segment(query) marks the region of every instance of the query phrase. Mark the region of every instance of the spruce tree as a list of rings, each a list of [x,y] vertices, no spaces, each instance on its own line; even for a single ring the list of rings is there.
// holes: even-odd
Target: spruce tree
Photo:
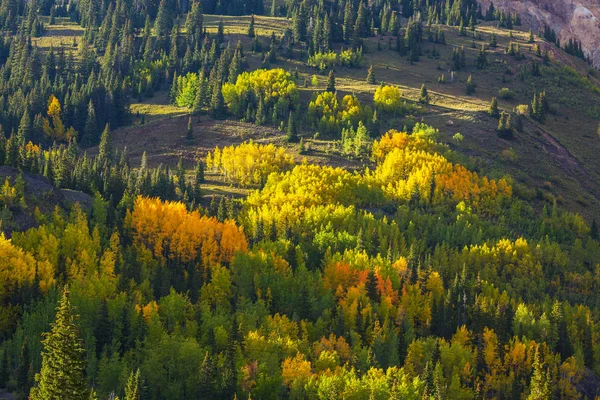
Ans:
[[[217,82],[214,87],[212,96],[210,110],[211,108],[211,116],[215,119],[222,119],[226,117],[226,111],[221,85]]]
[[[427,89],[425,85],[423,83],[420,91],[420,95],[419,102],[423,103],[424,104],[428,104],[429,102],[429,97]]]
[[[81,139],[81,146],[88,146],[95,142],[98,129],[97,126],[97,119],[94,105],[92,100],[90,99],[88,106],[87,116],[82,138]]]
[[[493,97],[490,104],[490,109],[489,107],[488,113],[491,117],[495,118],[499,118],[500,114],[500,112],[498,106],[498,102],[496,97]]]
[[[193,141],[194,138],[193,133],[193,126],[192,117],[190,116],[188,120],[188,122],[186,134],[186,140],[189,142]]]
[[[172,21],[171,12],[169,8],[169,4],[167,0],[161,0],[158,11],[155,21],[154,29],[157,36],[165,36],[170,32],[171,28]]]
[[[552,380],[549,371],[544,366],[541,360],[539,344],[535,352],[533,368],[534,369],[530,385],[530,391],[527,400],[549,400],[553,399]]]
[[[202,36],[203,30],[203,21],[202,6],[200,1],[194,0],[190,11],[187,16],[185,25],[188,36],[192,38],[193,43],[198,44]]]
[[[216,40],[218,45],[222,44],[224,40],[224,23],[223,18],[220,18],[219,22],[216,36]]]
[[[199,373],[199,387],[198,385],[199,398],[204,399],[209,399],[214,398],[215,394],[214,383],[216,380],[214,374],[214,368],[211,357],[208,351],[207,351],[204,359],[201,365]]]
[[[509,113],[502,111],[500,115],[499,124],[497,129],[499,137],[506,139],[511,139],[513,136],[513,129],[512,125],[511,116]]]
[[[374,84],[376,83],[376,79],[374,70],[372,65],[371,65],[368,71],[367,78],[367,80],[366,78],[368,84]]]
[[[113,157],[112,139],[112,135],[109,124],[106,124],[104,131],[102,133],[100,140],[98,156],[99,164],[102,165],[106,162],[111,162]]]
[[[288,142],[294,142],[294,143],[298,141],[297,129],[296,124],[295,117],[293,112],[290,112],[288,120],[287,129],[287,137],[286,137]]]
[[[472,95],[475,91],[475,85],[473,81],[472,75],[469,75],[469,76],[466,83],[466,91],[467,95]]]
[[[328,76],[327,86],[326,90],[330,92],[334,92],[336,91],[335,82],[335,75],[333,69],[331,69]]]
[[[46,334],[43,341],[44,349],[42,356],[42,367],[40,373],[36,375],[37,386],[31,389],[30,400],[88,400],[89,393],[86,382],[85,373],[85,350],[77,327],[75,323],[76,316],[73,312],[69,297],[69,290],[64,288],[57,310],[56,320],[50,332]]]
[[[17,140],[20,145],[24,145],[27,141],[32,139],[31,134],[32,136],[32,121],[31,116],[28,110],[26,109],[23,114],[22,119],[21,117],[19,128],[18,127]]]
[[[264,125],[266,121],[266,116],[263,98],[262,95],[259,95],[259,99],[255,117],[255,124],[261,126],[259,125]]]
[[[255,23],[255,19],[254,15],[251,15],[251,17],[247,33],[248,37],[253,38],[255,37],[255,27],[254,29]]]
[[[134,375],[132,371],[126,384],[125,391],[125,396],[124,400],[141,400],[140,379],[140,371],[138,368]]]
[[[484,43],[482,46],[477,59],[476,64],[477,68],[479,69],[483,69],[487,66],[488,62],[487,58],[487,54]]]
[[[6,388],[9,380],[10,369],[9,368],[8,349],[4,348],[3,355],[1,360],[0,361],[0,388]]]
[[[197,116],[201,114],[203,110],[203,106],[206,87],[204,76],[203,72],[199,79],[198,87],[192,108],[192,114]]]
[[[17,396],[20,399],[27,399],[30,391],[31,386],[30,375],[30,366],[31,358],[28,344],[26,341],[22,346],[20,356],[20,362],[16,372]]]
[[[600,237],[600,233],[596,219],[593,219],[590,230],[590,235],[592,239],[598,241]]]
[[[241,74],[242,70],[242,60],[241,51],[237,50],[236,50],[231,60],[231,62],[229,67],[229,71],[228,82],[233,83],[235,83],[239,75]]]

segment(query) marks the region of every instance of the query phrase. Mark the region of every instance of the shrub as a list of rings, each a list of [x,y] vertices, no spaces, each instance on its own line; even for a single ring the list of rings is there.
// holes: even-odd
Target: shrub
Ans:
[[[515,94],[511,89],[504,87],[498,91],[498,96],[502,99],[507,100],[511,100],[514,98]]]

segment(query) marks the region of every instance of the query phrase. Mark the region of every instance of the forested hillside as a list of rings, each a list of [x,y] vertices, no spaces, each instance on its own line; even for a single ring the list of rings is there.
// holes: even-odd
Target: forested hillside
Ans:
[[[468,0],[295,1],[179,0],[1,0],[0,7],[0,223],[0,399],[69,400],[289,399],[597,399],[600,392],[600,233],[595,219],[600,209],[599,80],[579,42],[560,43],[550,26],[537,32],[521,29],[521,15]]]

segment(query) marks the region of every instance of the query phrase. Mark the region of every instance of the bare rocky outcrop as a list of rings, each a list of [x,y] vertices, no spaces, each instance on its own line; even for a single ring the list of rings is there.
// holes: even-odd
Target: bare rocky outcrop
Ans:
[[[13,231],[23,231],[36,226],[37,223],[34,216],[36,207],[44,215],[52,213],[57,206],[63,209],[69,209],[73,204],[77,203],[85,210],[91,208],[93,198],[87,194],[78,191],[56,188],[42,175],[23,173],[13,167],[7,166],[0,166],[0,185],[4,184],[6,178],[13,185],[18,175],[22,176],[25,185],[25,208],[21,207],[11,210],[9,220],[4,221],[0,217],[0,232],[4,233],[7,237],[11,236]]]
[[[548,25],[556,32],[563,44],[570,39],[577,39],[582,45],[583,50],[590,56],[595,66],[600,68],[600,0],[530,0],[526,1],[508,0],[496,0],[493,5],[506,11],[517,11],[521,17],[524,25],[530,27],[536,32],[538,28]],[[480,0],[484,13],[490,4],[491,0]]]

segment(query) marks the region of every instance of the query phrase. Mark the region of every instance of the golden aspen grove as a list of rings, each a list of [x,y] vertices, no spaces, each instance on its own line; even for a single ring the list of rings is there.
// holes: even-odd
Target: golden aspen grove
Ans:
[[[457,0],[305,1],[168,0],[0,0],[0,400],[484,400],[600,400],[600,162],[600,75],[594,22],[600,13],[590,2]]]

